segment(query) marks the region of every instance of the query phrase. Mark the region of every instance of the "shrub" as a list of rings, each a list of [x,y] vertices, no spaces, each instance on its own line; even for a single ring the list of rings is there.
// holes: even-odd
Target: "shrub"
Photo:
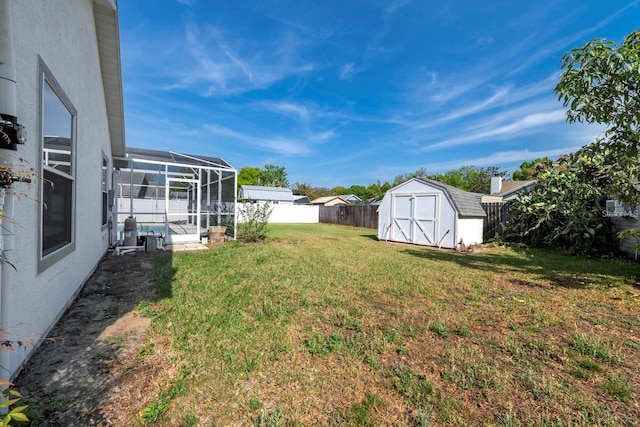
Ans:
[[[267,227],[269,218],[273,209],[268,201],[264,204],[254,203],[247,203],[243,205],[239,205],[239,215],[242,222],[238,223],[237,238],[238,240],[244,242],[256,242],[264,240],[267,234]]]

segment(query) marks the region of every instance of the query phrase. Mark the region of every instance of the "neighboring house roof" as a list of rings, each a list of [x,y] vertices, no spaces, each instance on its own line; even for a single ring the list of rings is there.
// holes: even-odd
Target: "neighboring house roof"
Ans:
[[[294,204],[310,204],[310,201],[308,197],[303,195],[293,195]]]
[[[538,180],[525,180],[523,181],[504,181],[502,182],[500,191],[490,194],[493,196],[500,196],[504,198],[511,196],[520,191],[528,188],[534,185]]]
[[[258,186],[242,185],[239,192],[239,199],[244,200],[273,201],[282,201],[293,202],[294,200],[293,195],[291,190],[287,188],[277,187]]]
[[[349,202],[357,202],[359,203],[363,201],[357,196],[353,194],[348,194],[350,195],[343,195],[337,196]]]
[[[103,83],[112,154],[119,157],[125,156],[125,132],[121,64],[117,0],[99,0],[94,3],[94,16],[100,64]]]
[[[421,178],[412,178],[429,185],[439,188],[449,195],[450,198],[456,209],[461,216],[476,217],[486,217],[486,214],[481,204],[482,194],[469,192],[460,189],[437,181]]]
[[[341,197],[339,196],[324,196],[326,197],[321,197],[313,200],[312,202],[311,200],[311,204],[316,205],[316,204],[321,205],[329,203],[336,200],[345,204],[349,204],[349,202]]]

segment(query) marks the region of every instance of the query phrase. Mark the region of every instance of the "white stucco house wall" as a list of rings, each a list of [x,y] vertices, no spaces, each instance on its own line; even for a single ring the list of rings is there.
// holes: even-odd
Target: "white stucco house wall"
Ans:
[[[377,238],[382,240],[453,249],[462,241],[466,245],[482,244],[483,240],[483,226],[486,215],[481,205],[481,194],[468,192],[433,180],[418,178],[413,178],[387,191],[379,206],[378,227]]]
[[[4,202],[5,213],[10,213],[13,202],[12,218],[3,220],[2,244],[5,255],[15,268],[3,265],[0,280],[0,327],[11,334],[2,338],[12,340],[33,339],[37,344],[48,332],[70,304],[108,249],[113,156],[125,156],[124,125],[117,1],[113,0],[75,0],[53,1],[31,0],[0,0],[0,64],[0,79],[5,76],[4,86],[15,86],[15,117],[27,132],[27,141],[16,150],[0,149],[1,163],[25,159],[24,168],[33,168],[36,177],[31,184],[16,183],[13,190],[23,196],[14,198],[7,192]],[[14,351],[0,351],[0,374],[3,379],[13,379],[35,347],[27,346]],[[12,63],[15,70],[14,84],[8,76],[6,65]]]

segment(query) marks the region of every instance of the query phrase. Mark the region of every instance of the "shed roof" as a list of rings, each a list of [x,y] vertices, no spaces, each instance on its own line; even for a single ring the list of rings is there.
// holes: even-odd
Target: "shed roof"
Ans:
[[[267,201],[288,201],[293,202],[294,198],[291,190],[287,188],[277,187],[242,185],[240,188],[240,199]]]
[[[482,194],[469,192],[465,191],[453,186],[429,179],[421,178],[412,178],[418,181],[439,188],[449,195],[450,198],[456,209],[461,216],[474,217],[486,217],[486,214],[481,204]]]

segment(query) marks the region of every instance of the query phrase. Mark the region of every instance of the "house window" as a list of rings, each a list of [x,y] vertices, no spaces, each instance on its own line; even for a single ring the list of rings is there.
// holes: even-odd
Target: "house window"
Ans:
[[[75,145],[75,126],[77,112],[47,68],[41,60],[41,126],[42,170],[40,240],[40,258],[39,271],[43,270],[75,249]]]
[[[107,225],[108,219],[108,177],[109,175],[108,170],[109,163],[107,158],[103,154],[102,161],[102,182],[101,186],[102,192],[102,221],[101,223],[104,228]]]

